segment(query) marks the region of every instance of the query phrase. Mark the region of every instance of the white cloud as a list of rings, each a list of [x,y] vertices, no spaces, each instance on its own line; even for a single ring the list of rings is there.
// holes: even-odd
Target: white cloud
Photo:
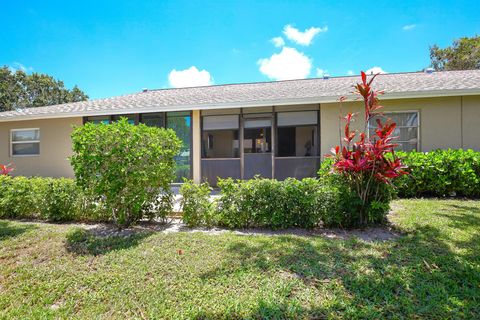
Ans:
[[[402,30],[407,31],[413,30],[416,26],[415,24],[411,24],[407,25],[404,25],[402,28]]]
[[[293,48],[287,47],[283,47],[281,52],[273,54],[270,58],[266,58],[258,60],[259,68],[260,72],[264,74],[271,79],[277,80],[300,79],[306,78],[310,73],[312,65],[311,59],[301,52],[300,52]]]
[[[19,62],[13,62],[11,66],[10,65],[10,69],[12,72],[16,72],[18,70],[28,73],[28,72],[32,72],[34,70],[33,67],[28,67]]]
[[[281,37],[275,37],[271,39],[271,41],[274,45],[276,47],[283,47],[285,44],[285,42],[283,38]]]
[[[323,77],[326,73],[327,71],[323,69],[320,68],[316,68],[316,76],[319,77]]]
[[[350,76],[355,74],[353,70],[349,70],[346,72],[348,73],[346,74]]]
[[[178,71],[174,69],[169,73],[168,78],[170,86],[176,88],[185,87],[204,86],[213,85],[213,79],[208,71],[204,70],[199,71],[195,66],[191,66],[190,68],[183,70]]]
[[[367,75],[374,74],[383,74],[388,73],[381,68],[382,67],[375,66],[371,68],[365,71],[365,72]]]
[[[305,29],[303,32],[298,30],[298,29],[290,25],[286,25],[284,28],[283,32],[288,39],[295,42],[295,43],[306,46],[310,45],[314,37],[319,33],[328,31],[328,27],[326,26],[322,28],[314,27],[308,28],[310,29]]]

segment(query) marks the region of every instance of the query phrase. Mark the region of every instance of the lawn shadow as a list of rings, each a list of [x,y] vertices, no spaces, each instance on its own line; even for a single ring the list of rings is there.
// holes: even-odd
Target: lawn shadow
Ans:
[[[439,212],[435,214],[449,219],[449,226],[456,228],[471,227],[475,227],[480,229],[480,208],[473,206],[453,204],[449,204],[448,206],[451,210]]]
[[[365,242],[358,239],[339,240],[327,239],[318,242],[313,238],[289,236],[279,236],[276,241],[260,238],[253,241],[234,240],[228,247],[226,261],[216,269],[201,275],[205,281],[227,273],[235,273],[255,269],[281,279],[298,279],[305,285],[314,289],[325,289],[333,283],[338,283],[336,287],[346,291],[346,295],[339,302],[303,309],[308,317],[313,317],[340,314],[344,317],[375,318],[403,317],[410,318],[480,318],[480,275],[478,271],[480,238],[477,233],[465,241],[459,243],[448,237],[446,231],[431,225],[416,225],[415,231],[397,239],[382,244]],[[480,223],[468,208],[462,208],[465,221],[461,223],[457,214],[445,214],[449,225],[460,230],[466,222],[470,226]],[[271,312],[280,313],[279,318],[288,317],[287,311],[292,302],[291,297],[285,296],[269,307]],[[459,255],[452,247],[461,245],[472,249],[468,255]],[[261,317],[268,310],[260,305],[251,317]]]
[[[120,230],[117,232],[106,231],[103,226],[98,226],[100,227],[91,228],[87,230],[79,227],[75,228],[67,233],[66,237],[65,246],[68,252],[79,255],[102,255],[113,251],[124,250],[137,246],[146,238],[155,233],[151,230],[130,231],[132,230]]]
[[[16,237],[30,230],[36,229],[37,227],[36,226],[32,224],[28,224],[16,225],[12,222],[8,221],[0,221],[0,241],[6,240],[7,239]]]

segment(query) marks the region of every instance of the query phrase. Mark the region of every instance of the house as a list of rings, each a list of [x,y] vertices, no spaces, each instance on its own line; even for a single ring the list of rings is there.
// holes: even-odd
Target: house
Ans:
[[[81,126],[84,122],[107,123],[123,116],[133,123],[143,123],[153,126],[173,128],[185,144],[177,159],[177,181],[181,181],[181,177],[190,177],[197,181],[207,179],[214,184],[217,176],[248,179],[258,175],[282,179],[289,177],[301,178],[315,175],[321,159],[340,140],[339,115],[350,111],[361,112],[363,107],[352,93],[353,85],[361,79],[357,76],[223,85],[172,89],[148,90],[124,96],[0,113],[0,163],[14,163],[16,175],[34,176],[73,177],[73,171],[67,158],[71,155],[70,134],[73,126]],[[480,69],[467,71],[421,72],[378,75],[375,81],[375,88],[386,91],[380,101],[384,108],[382,117],[391,118],[397,123],[398,149],[427,151],[439,148],[471,148],[480,151]],[[340,105],[338,101],[340,96],[347,96],[350,100]],[[357,128],[363,128],[364,124],[360,116],[355,123]]]

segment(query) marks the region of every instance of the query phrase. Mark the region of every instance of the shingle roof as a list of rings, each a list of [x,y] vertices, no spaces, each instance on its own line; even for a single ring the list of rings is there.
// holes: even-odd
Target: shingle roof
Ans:
[[[65,117],[85,115],[111,114],[116,113],[166,111],[217,108],[262,106],[303,103],[319,103],[336,101],[340,96],[352,94],[352,85],[359,81],[359,76],[348,77],[334,77],[327,79],[322,78],[268,82],[220,85],[201,87],[153,90],[116,97],[50,106],[25,109],[0,113],[0,121],[19,120],[23,119]],[[385,90],[386,94],[381,98],[422,97],[441,96],[469,94],[480,94],[480,70],[467,70],[463,71],[450,71],[427,73],[423,72],[388,74],[378,75],[375,82],[375,87],[380,90]]]

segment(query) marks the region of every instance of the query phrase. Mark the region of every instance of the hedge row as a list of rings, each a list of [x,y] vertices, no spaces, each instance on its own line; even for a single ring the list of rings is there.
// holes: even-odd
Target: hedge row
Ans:
[[[396,180],[395,183],[399,197],[411,197],[430,196],[443,197],[450,196],[473,197],[480,197],[480,152],[459,149],[457,150],[439,150],[423,153],[419,152],[399,153],[407,167],[410,174]]]
[[[84,195],[76,185],[74,180],[63,178],[43,178],[35,177],[31,178],[21,177],[0,176],[0,218],[31,219],[39,219],[51,221],[104,221],[109,219],[107,212],[102,206],[97,204]]]
[[[292,227],[311,228],[321,225],[328,227],[332,226],[351,227],[355,226],[359,219],[357,219],[359,200],[355,193],[351,192],[344,182],[338,179],[321,179],[307,178],[302,180],[290,179],[283,181],[268,179],[254,179],[245,181],[229,179],[220,179],[218,185],[221,195],[211,202],[210,195],[211,187],[206,183],[196,185],[187,180],[181,188],[183,219],[188,226],[218,226],[230,228],[244,228],[261,227],[275,229],[280,229]],[[373,204],[369,213],[370,223],[382,222],[388,210],[388,200],[383,204]]]
[[[480,152],[471,150],[453,149],[446,150],[438,150],[427,152],[397,152],[397,155],[402,158],[403,163],[407,166],[409,174],[394,180],[395,189],[398,196],[403,198],[420,197],[453,197],[451,196],[476,198],[480,197]],[[332,159],[326,159],[322,163],[319,175],[321,177],[327,176],[333,163]]]

